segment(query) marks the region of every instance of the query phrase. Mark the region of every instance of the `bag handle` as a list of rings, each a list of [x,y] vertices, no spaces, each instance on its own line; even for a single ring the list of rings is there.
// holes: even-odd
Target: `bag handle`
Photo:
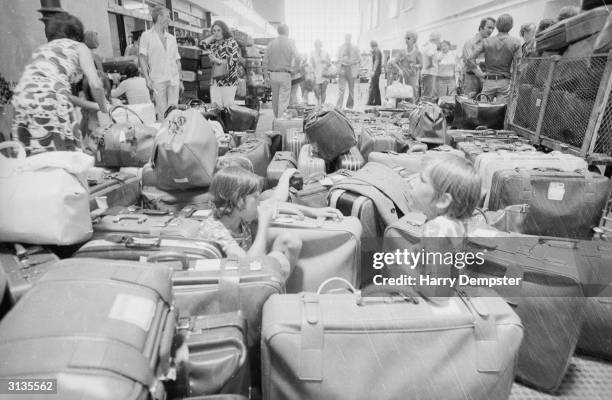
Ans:
[[[486,98],[486,102],[489,103],[491,103],[491,99],[489,95],[482,93],[480,93],[476,95],[475,98],[476,101],[480,101],[480,98],[484,96]]]
[[[198,99],[191,99],[187,102],[187,106],[193,108],[195,103],[196,106],[200,106],[204,104],[204,103],[202,100]]]
[[[0,150],[7,149],[17,149],[18,151],[16,159],[20,160],[24,160],[26,157],[26,152],[25,148],[21,142],[15,141],[8,141],[0,143]],[[9,158],[7,157],[6,157],[0,153],[0,157],[1,156],[5,158]]]
[[[113,123],[117,123],[117,122],[113,116],[113,112],[118,109],[125,109],[126,111],[126,120],[128,120],[127,115],[128,111],[129,112],[136,116],[136,117],[141,124],[144,125],[144,122],[136,112],[129,108],[122,105],[119,105],[112,107],[109,114]]]
[[[188,258],[184,253],[178,252],[173,252],[167,251],[169,252],[162,252],[151,255],[147,257],[146,262],[157,263],[159,262],[178,261],[181,263],[182,269],[184,271],[189,270],[189,262]]]
[[[350,282],[343,278],[339,277],[331,277],[324,281],[319,287],[317,291],[317,296],[323,293],[324,293],[323,290],[326,286],[332,282],[340,282],[344,284],[346,288],[347,288],[354,294],[360,295],[360,291],[355,288]]]

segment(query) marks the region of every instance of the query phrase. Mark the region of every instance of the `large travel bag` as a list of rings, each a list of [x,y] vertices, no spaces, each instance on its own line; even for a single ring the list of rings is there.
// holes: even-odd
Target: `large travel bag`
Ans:
[[[52,268],[59,259],[56,255],[47,249],[41,246],[26,246],[19,244],[12,244],[4,243],[0,245],[0,274],[4,275],[6,279],[6,294],[9,307],[16,303],[48,270]]]
[[[305,119],[304,130],[310,143],[312,143],[316,151],[321,158],[327,161],[331,161],[340,155],[348,151],[357,144],[356,138],[353,127],[349,120],[339,110],[320,107],[309,113]]]
[[[176,379],[168,388],[168,397],[173,398],[226,393],[248,395],[250,383],[249,376],[248,350],[246,344],[246,337],[247,327],[241,313],[224,313],[203,316],[180,318],[179,323],[179,337],[177,346],[185,346],[189,352],[188,360],[182,360],[176,367]]]
[[[484,153],[493,152],[500,150],[512,152],[535,152],[536,150],[533,146],[519,141],[498,141],[494,139],[488,140],[481,140],[478,137],[478,140],[458,142],[456,148],[464,152],[467,159],[474,162],[477,156]]]
[[[293,153],[294,156],[298,161],[300,152],[303,146],[308,143],[308,139],[301,129],[293,128],[289,128],[286,132],[283,137],[282,148],[283,151],[289,151]]]
[[[304,178],[306,179],[313,176],[320,175],[324,175],[326,172],[326,168],[325,161],[321,158],[315,153],[313,145],[307,144],[301,147],[298,159],[298,169]]]
[[[440,107],[433,103],[425,102],[421,102],[416,109],[411,111],[409,118],[409,133],[415,139],[424,143],[437,144],[443,144],[446,140],[446,119]]]
[[[564,172],[554,169],[529,169],[517,168],[509,170],[499,170],[494,173],[491,185],[491,193],[488,209],[495,210],[514,204],[526,204],[530,205],[525,224],[525,233],[534,235],[589,239],[593,237],[593,228],[597,226],[611,189],[610,178],[585,170],[581,170],[573,172]]]
[[[337,158],[334,164],[334,169],[337,170],[343,169],[345,170],[356,171],[360,169],[366,163],[361,153],[357,147],[352,147],[348,152],[341,155]]]
[[[183,190],[179,190],[165,191],[153,186],[143,186],[141,196],[143,209],[166,211],[170,213],[177,213],[187,206],[192,206],[199,208],[209,205],[212,200],[212,195],[207,192],[206,188],[198,188]]]
[[[95,234],[121,233],[122,234],[138,234],[158,236],[190,238],[194,239],[198,237],[198,233],[200,228],[200,223],[195,220],[170,214],[164,211],[158,211],[127,208],[116,208],[108,210],[94,221],[94,228]]]
[[[231,105],[224,108],[221,113],[221,119],[226,130],[227,131],[244,131],[257,129],[257,125],[259,118],[259,112],[243,106],[235,105]]]
[[[558,151],[554,151],[550,153],[534,152],[511,152],[501,151],[485,153],[475,158],[474,167],[480,176],[482,181],[482,186],[485,197],[484,206],[488,207],[491,186],[494,173],[498,170],[520,168],[554,168],[563,171],[571,171],[587,169],[587,165],[584,159],[568,154],[564,154]]]
[[[137,262],[88,259],[70,259],[60,261],[57,266],[45,274],[34,287],[5,317],[0,324],[0,377],[14,379],[57,379],[55,396],[64,399],[165,399],[165,391],[160,381],[169,371],[172,341],[175,333],[176,317],[172,310],[173,300],[171,288],[170,270],[166,267]]]
[[[447,144],[455,148],[457,147],[458,143],[466,141],[479,140],[485,141],[492,140],[503,141],[503,142],[519,140],[519,136],[513,131],[505,130],[481,129],[483,130],[470,130],[452,129],[447,131]]]
[[[138,203],[140,199],[140,192],[141,180],[138,176],[121,172],[105,173],[100,179],[91,179],[88,177],[90,201],[89,202],[91,211],[98,209],[103,209],[118,206],[130,206]]]
[[[585,299],[581,282],[591,281],[593,272],[581,264],[581,250],[575,241],[535,236],[519,235],[515,237],[481,238],[469,238],[471,251],[475,253],[481,252],[484,260],[482,266],[475,263],[468,266],[466,272],[473,278],[502,278],[506,277],[521,278],[520,285],[515,286],[505,285],[495,286],[495,290],[512,305],[519,316],[525,328],[525,337],[519,353],[517,379],[543,390],[552,391],[557,389],[563,380],[576,346],[585,314]]]
[[[396,138],[390,133],[399,131],[399,128],[393,125],[389,126],[385,125],[381,126],[377,125],[367,125],[362,128],[359,137],[359,149],[366,160],[371,152],[398,151]]]
[[[476,100],[461,96],[456,96],[455,112],[452,126],[456,129],[465,129],[472,130],[478,127],[485,127],[491,129],[503,129],[506,110],[506,104],[491,104],[490,100],[484,101],[480,101],[478,96]]]
[[[102,127],[97,128],[87,140],[86,151],[95,157],[97,167],[141,167],[148,162],[151,157],[157,131],[155,128],[145,125],[140,116],[129,108],[121,106],[115,106],[110,112],[112,123]],[[112,113],[120,107],[137,118],[127,118],[122,122],[118,122]]]
[[[507,304],[497,297],[483,298],[450,298],[445,304],[407,296],[368,297],[352,288],[353,293],[326,293],[323,284],[316,293],[271,296],[264,308],[262,336],[263,399],[348,399],[353,400],[378,398],[391,399],[416,399],[483,400],[508,398],[513,382],[516,358],[523,334],[520,320]]]
[[[563,20],[536,35],[536,44],[538,51],[557,50],[563,49],[572,43],[601,31],[609,15],[609,11],[606,6],[593,9]]]
[[[157,178],[156,186],[163,190],[181,190],[198,187],[206,187],[210,185],[212,178],[218,152],[218,145],[216,137],[212,128],[198,110],[191,108],[186,110],[173,110],[166,118],[163,125],[156,138],[151,163]]]
[[[341,220],[303,218],[293,215],[281,215],[273,220],[268,232],[268,248],[280,234],[289,234],[302,240],[302,248],[294,270],[287,281],[286,288],[288,293],[296,293],[315,290],[325,280],[331,277],[338,276],[346,279],[356,286],[360,281],[361,245],[362,229],[360,221],[354,217],[345,217]]]
[[[266,184],[267,188],[272,188],[276,187],[280,178],[284,171],[288,169],[297,168],[297,162],[292,152],[288,151],[281,151],[275,153],[273,158],[267,168],[266,177]]]
[[[242,140],[242,143],[237,147],[229,151],[225,154],[224,159],[229,159],[236,158],[244,160],[248,163],[250,160],[250,168],[245,168],[262,177],[265,177],[270,158],[270,150],[267,141],[263,139],[253,137],[246,140]]]

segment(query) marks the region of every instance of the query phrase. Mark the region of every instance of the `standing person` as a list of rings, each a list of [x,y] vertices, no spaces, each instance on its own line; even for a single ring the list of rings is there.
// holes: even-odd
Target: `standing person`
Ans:
[[[346,86],[348,83],[349,92],[346,105],[347,108],[352,109],[354,105],[354,93],[355,79],[357,78],[359,71],[360,58],[359,49],[351,43],[352,36],[348,33],[345,37],[345,41],[338,51],[338,58],[340,66],[339,75],[339,86],[338,93],[337,108],[342,108]]]
[[[204,49],[210,51],[209,57],[212,63],[219,65],[226,63],[228,67],[228,74],[218,79],[213,78],[213,82],[210,88],[211,102],[219,105],[225,107],[233,105],[238,85],[239,75],[238,68],[239,52],[239,48],[238,44],[232,35],[227,25],[222,21],[218,20],[211,26],[212,35],[202,41],[200,44]]]
[[[531,22],[522,25],[520,29],[520,35],[524,42],[521,48],[522,57],[534,57],[536,54],[536,43],[535,39],[536,31],[537,27],[535,23]]]
[[[415,98],[418,98],[419,90],[419,76],[423,63],[423,57],[416,44],[419,35],[414,31],[411,30],[406,32],[405,36],[406,48],[396,57],[389,61],[389,65],[395,68],[400,76],[403,80],[404,84],[412,86]]]
[[[462,61],[463,73],[461,77],[461,84],[459,85],[463,94],[469,97],[472,97],[482,91],[482,83],[474,71],[475,67],[468,64],[468,57],[471,52],[473,47],[480,44],[485,39],[489,37],[493,32],[495,28],[495,18],[487,17],[481,20],[479,25],[478,32],[474,37],[470,39],[464,44],[462,54]],[[484,55],[477,58],[476,63],[480,66],[481,70],[484,69]]]
[[[94,31],[89,30],[84,32],[84,42],[87,47],[91,50],[95,65],[98,70],[103,72],[102,61],[101,57],[94,51],[99,47],[98,33]]]
[[[326,91],[329,81],[329,80],[326,76],[331,66],[331,60],[329,54],[322,49],[322,41],[317,39],[314,43],[315,48],[310,58],[310,64],[314,74],[314,91],[317,102],[320,105],[325,103],[326,97]]]
[[[370,46],[372,50],[372,73],[370,79],[369,92],[367,105],[381,105],[381,97],[379,85],[379,81],[382,69],[382,53],[378,47],[377,41],[371,41]]]
[[[71,84],[76,83],[82,73],[87,78],[92,96],[95,100],[94,107],[105,113],[109,113],[103,85],[93,60],[91,51],[83,42],[84,38],[83,25],[79,19],[67,13],[61,13],[50,17],[44,31],[49,42],[38,47],[33,53],[31,58],[14,90],[11,104],[14,108],[13,131],[16,135],[15,140],[19,140],[31,152],[40,152],[48,150],[66,151],[76,149],[78,141],[74,134],[75,119],[74,104],[82,104],[81,100],[71,94]]]
[[[483,79],[483,88],[482,93],[496,99],[497,103],[507,103],[510,92],[510,86],[513,68],[516,68],[521,55],[521,44],[520,39],[509,35],[509,31],[513,28],[513,18],[508,14],[503,14],[496,20],[496,27],[499,34],[487,38],[473,48],[472,52],[468,58],[468,63],[473,67],[475,72],[478,77]],[[476,64],[476,58],[483,52],[485,56],[485,73]]]
[[[451,45],[449,41],[445,40],[440,43],[440,51],[437,56],[438,60],[437,91],[438,96],[447,96],[455,94],[456,84],[456,76],[455,76],[457,61],[456,53],[449,49]]]
[[[158,119],[162,121],[165,112],[169,106],[178,105],[179,94],[183,89],[180,74],[181,67],[176,38],[167,31],[170,20],[168,10],[162,6],[155,6],[151,11],[152,20],[154,24],[151,29],[144,32],[140,39],[139,53],[141,70],[149,88],[153,93]]]
[[[293,60],[299,58],[294,42],[288,38],[289,32],[288,25],[280,24],[277,29],[279,36],[268,44],[264,57],[263,64],[263,70],[266,83],[271,86],[272,94],[272,105],[275,118],[282,117],[289,104],[291,91],[291,75],[293,71]]]
[[[422,92],[421,96],[431,99],[438,97],[437,90],[437,85],[436,78],[438,74],[438,60],[437,56],[441,38],[439,32],[432,32],[429,37],[429,41],[424,46],[422,51],[423,57],[422,84]]]
[[[132,43],[126,47],[124,54],[124,56],[138,56],[139,52],[140,37],[143,31],[139,30],[137,31],[132,31]]]
[[[306,60],[300,55],[294,59],[293,71],[292,76],[290,98],[290,105],[294,106],[299,103],[298,95],[297,94],[298,90],[302,85],[305,79],[306,69]]]

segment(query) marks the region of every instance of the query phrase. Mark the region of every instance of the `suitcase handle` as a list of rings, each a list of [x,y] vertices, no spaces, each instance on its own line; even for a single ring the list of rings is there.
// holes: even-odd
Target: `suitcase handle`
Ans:
[[[343,278],[337,277],[331,277],[333,278],[329,278],[322,283],[319,287],[317,291],[317,296],[323,293],[323,290],[329,283],[334,282],[341,282],[345,284],[346,288],[348,288],[353,294],[357,294],[360,298],[360,291],[355,288],[350,282]]]
[[[182,268],[183,271],[189,270],[189,260],[187,256],[183,253],[177,252],[161,252],[156,254],[150,255],[145,261],[153,263],[168,261],[177,261],[181,262]]]
[[[147,221],[148,218],[146,216],[140,215],[121,214],[116,216],[113,220],[114,224],[125,220],[132,220],[137,221],[138,224],[141,224]]]

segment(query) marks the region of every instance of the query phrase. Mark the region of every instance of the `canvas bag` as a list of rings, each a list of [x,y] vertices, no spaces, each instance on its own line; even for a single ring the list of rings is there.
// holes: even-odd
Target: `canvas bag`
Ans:
[[[322,107],[318,107],[305,117],[304,130],[310,143],[312,143],[317,154],[326,161],[331,161],[340,155],[349,151],[349,149],[357,144],[356,136],[352,124],[344,114],[335,108]]]
[[[0,242],[20,242],[44,245],[70,245],[83,242],[89,239],[93,233],[90,215],[88,186],[85,173],[94,165],[93,157],[79,152],[64,152],[60,151],[43,153],[26,158],[25,150],[19,142],[0,142],[0,149],[19,148],[18,158],[8,158],[0,153],[0,219]]]
[[[209,186],[212,180],[218,152],[218,143],[213,129],[196,109],[189,109],[185,110],[174,110],[169,114],[157,136],[153,152],[151,165],[156,175],[157,187],[163,190],[184,189]]]
[[[420,141],[425,143],[440,144],[444,144],[446,140],[446,120],[441,108],[437,104],[426,102],[422,102],[417,108],[410,113],[410,132],[411,136]]]
[[[392,99],[410,99],[414,98],[414,90],[412,86],[404,83],[403,76],[400,83],[400,80],[394,81],[391,85],[387,87],[386,92],[386,97]]]

